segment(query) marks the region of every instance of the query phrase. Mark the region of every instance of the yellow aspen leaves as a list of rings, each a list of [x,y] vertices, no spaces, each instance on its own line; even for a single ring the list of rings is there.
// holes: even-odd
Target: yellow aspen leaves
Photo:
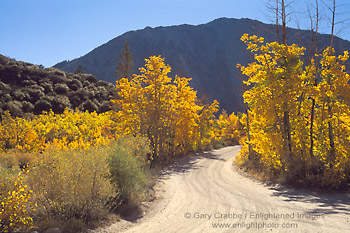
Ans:
[[[140,74],[134,75],[131,80],[121,79],[116,82],[116,88],[120,98],[111,101],[115,103],[117,109],[112,118],[116,120],[116,130],[122,134],[129,135],[138,135],[147,136],[150,140],[152,151],[152,158],[155,160],[165,160],[177,154],[187,153],[194,150],[202,148],[203,133],[210,123],[210,120],[218,109],[218,104],[215,100],[211,106],[199,106],[196,93],[189,85],[190,79],[177,76],[173,79],[167,75],[171,72],[171,67],[165,64],[164,58],[160,56],[152,56],[145,60],[145,67],[139,68]]]
[[[314,56],[307,66],[303,61],[304,49],[294,45],[287,45],[274,42],[264,44],[264,39],[244,34],[241,39],[247,45],[247,49],[254,54],[255,61],[245,66],[237,65],[241,72],[249,78],[243,83],[251,87],[243,95],[244,101],[248,106],[249,110],[250,142],[247,138],[240,140],[243,144],[241,153],[237,160],[239,164],[247,164],[254,159],[265,172],[286,182],[293,182],[306,185],[329,186],[338,188],[350,183],[350,162],[349,158],[350,146],[348,120],[350,116],[349,85],[349,76],[345,70],[345,63],[349,56],[347,51],[337,56],[333,48],[327,48],[320,54]]]
[[[114,123],[111,119],[111,113],[109,112],[98,114],[95,112],[91,113],[87,112],[73,111],[67,109],[61,114],[54,114],[53,111],[28,118],[14,118],[7,112],[2,116],[2,120],[0,124],[0,151],[6,151],[14,148],[24,152],[35,152],[42,151],[51,146],[63,149],[72,148],[87,148],[96,145],[106,145],[111,139],[116,137],[112,130]]]

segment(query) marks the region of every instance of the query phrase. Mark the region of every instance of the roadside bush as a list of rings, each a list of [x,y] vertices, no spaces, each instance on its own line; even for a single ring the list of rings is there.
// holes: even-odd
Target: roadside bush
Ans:
[[[87,223],[90,227],[99,220],[107,216],[110,211],[122,214],[126,211],[138,209],[138,205],[146,197],[148,189],[154,183],[147,165],[147,155],[149,151],[149,141],[142,137],[127,137],[118,139],[105,146],[91,147],[87,149],[68,149],[63,150],[48,146],[43,153],[24,153],[18,149],[12,149],[0,153],[0,225],[0,232],[10,232],[17,229],[22,229],[31,226],[33,222],[42,229],[53,227],[58,227],[64,232],[79,232]],[[30,172],[21,173],[20,167],[24,168],[30,165]],[[31,203],[36,203],[37,207]]]
[[[19,167],[17,166],[17,162],[15,158],[8,156],[7,157],[5,153],[1,153],[0,160],[0,181],[1,179],[0,187],[0,196],[2,196],[7,195],[14,183],[16,179],[17,175],[20,171]]]
[[[127,138],[121,138],[110,145],[109,154],[109,161],[111,181],[118,184],[120,194],[120,201],[123,207],[130,208],[136,207],[145,196],[145,193],[149,185],[149,181],[151,180],[150,176],[146,167],[146,160],[147,154],[150,150],[148,141],[146,138],[138,137],[129,137]]]
[[[1,154],[9,156],[13,158],[13,161],[17,161],[15,165],[22,169],[29,166],[32,163],[38,158],[38,154],[40,153],[29,152],[25,152],[21,151],[24,149],[15,148],[10,150],[9,150],[5,153],[1,153],[0,155],[1,157]],[[40,145],[35,145],[38,146]]]
[[[32,192],[24,182],[24,177],[28,172],[28,170],[20,172],[19,173],[18,168],[14,167],[10,169],[4,166],[0,162],[0,176],[1,180],[0,191],[0,232],[12,232],[29,228],[33,225],[33,220],[31,216],[36,207],[30,202]]]
[[[42,154],[40,158],[34,164],[29,176],[28,182],[34,191],[33,195],[39,206],[37,218],[39,221],[46,221],[50,218],[63,221],[70,221],[75,218],[77,223],[88,222],[100,219],[106,216],[108,212],[106,205],[107,201],[119,194],[114,192],[117,188],[117,184],[112,185],[110,181],[106,150],[101,147],[87,150],[69,150],[63,151],[52,148]]]
[[[0,166],[2,166],[2,168],[13,169],[11,168],[16,168],[18,165],[18,161],[16,157],[9,153],[1,152],[0,155]],[[3,181],[2,179],[1,181]]]
[[[58,227],[65,232],[76,232],[87,223],[91,224],[104,217],[111,211],[120,212],[131,207],[135,208],[145,196],[147,189],[150,185],[151,178],[146,167],[146,156],[149,151],[148,139],[139,137],[131,137],[127,138],[121,138],[113,142],[107,146],[100,146],[96,148],[91,148],[87,150],[67,150],[63,151],[54,148],[50,148],[36,159],[29,174],[28,183],[33,190],[33,199],[39,206],[37,213],[34,217],[36,224],[44,229],[45,226]],[[62,226],[63,222],[67,223]]]

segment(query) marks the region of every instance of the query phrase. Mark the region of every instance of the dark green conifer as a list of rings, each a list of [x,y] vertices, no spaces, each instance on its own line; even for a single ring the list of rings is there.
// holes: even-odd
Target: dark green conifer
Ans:
[[[80,64],[74,72],[75,74],[79,74],[84,73],[81,65]]]
[[[133,68],[133,57],[130,51],[128,42],[126,42],[124,48],[124,49],[120,55],[120,61],[117,65],[117,68],[115,73],[118,75],[119,79],[124,78],[126,78],[130,80],[132,78]]]

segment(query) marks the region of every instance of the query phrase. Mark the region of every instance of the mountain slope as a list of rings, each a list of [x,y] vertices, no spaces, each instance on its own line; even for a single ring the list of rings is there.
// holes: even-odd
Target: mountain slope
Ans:
[[[65,108],[93,111],[104,112],[111,109],[109,100],[114,97],[115,88],[111,83],[99,80],[95,77],[89,74],[78,73],[80,74],[66,73],[55,68],[49,68],[45,69],[36,65],[7,58],[0,54],[0,116],[4,111],[9,110],[12,116],[22,116],[27,113],[39,114],[43,111],[52,111],[56,113],[62,113]]]
[[[134,58],[134,71],[144,65],[144,59],[154,55],[163,55],[166,59],[166,63],[172,66],[172,76],[178,75],[192,78],[191,85],[205,101],[215,99],[219,100],[220,106],[230,112],[244,110],[241,98],[242,89],[240,72],[236,67],[236,63],[246,64],[251,60],[251,56],[247,51],[245,46],[240,40],[241,35],[245,33],[258,35],[264,37],[268,41],[276,40],[275,26],[248,19],[233,19],[221,18],[206,24],[196,26],[186,25],[153,28],[147,27],[142,30],[132,31],[115,38],[85,55],[75,60],[58,63],[55,67],[72,73],[80,64],[85,72],[93,74],[100,79],[114,83],[117,78],[115,71],[119,56],[127,40]],[[300,31],[289,28],[287,32],[290,43],[296,43],[300,40],[302,45],[308,47],[311,40],[311,33],[307,31]],[[336,38],[335,43],[336,51],[350,49],[350,42]],[[319,49],[327,46],[330,40],[330,35],[319,35]]]

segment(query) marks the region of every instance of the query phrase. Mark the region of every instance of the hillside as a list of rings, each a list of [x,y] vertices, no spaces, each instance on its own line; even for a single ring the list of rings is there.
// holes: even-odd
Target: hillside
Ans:
[[[243,110],[241,95],[242,90],[240,72],[236,67],[236,63],[245,64],[252,59],[245,46],[240,40],[241,35],[245,33],[254,34],[264,37],[268,41],[275,40],[275,26],[248,19],[235,19],[221,18],[206,24],[196,26],[186,25],[153,28],[147,27],[143,30],[131,31],[115,38],[97,48],[80,58],[59,63],[55,67],[72,73],[80,64],[85,72],[93,74],[100,79],[114,83],[117,77],[115,73],[120,54],[126,41],[128,41],[135,62],[134,71],[144,65],[144,59],[152,55],[161,55],[166,58],[166,62],[172,66],[172,77],[176,74],[192,78],[191,86],[198,91],[199,96],[207,100],[218,99],[220,106],[229,112]],[[289,43],[297,43],[301,41],[303,46],[309,47],[312,34],[308,31],[300,31],[293,29],[288,29]],[[350,49],[350,42],[338,38],[334,41],[336,50],[343,50]],[[329,35],[319,35],[319,49],[327,46],[330,40]]]
[[[74,109],[102,112],[109,110],[110,108],[109,100],[113,97],[114,87],[111,83],[99,80],[93,75],[81,73],[77,74],[69,73],[64,72],[56,68],[49,68],[45,69],[41,67],[28,63],[10,59],[0,55],[0,115],[8,109],[13,116],[21,116],[26,113],[33,113],[38,114],[44,111],[48,111],[51,109],[56,113],[62,113],[66,107]]]

